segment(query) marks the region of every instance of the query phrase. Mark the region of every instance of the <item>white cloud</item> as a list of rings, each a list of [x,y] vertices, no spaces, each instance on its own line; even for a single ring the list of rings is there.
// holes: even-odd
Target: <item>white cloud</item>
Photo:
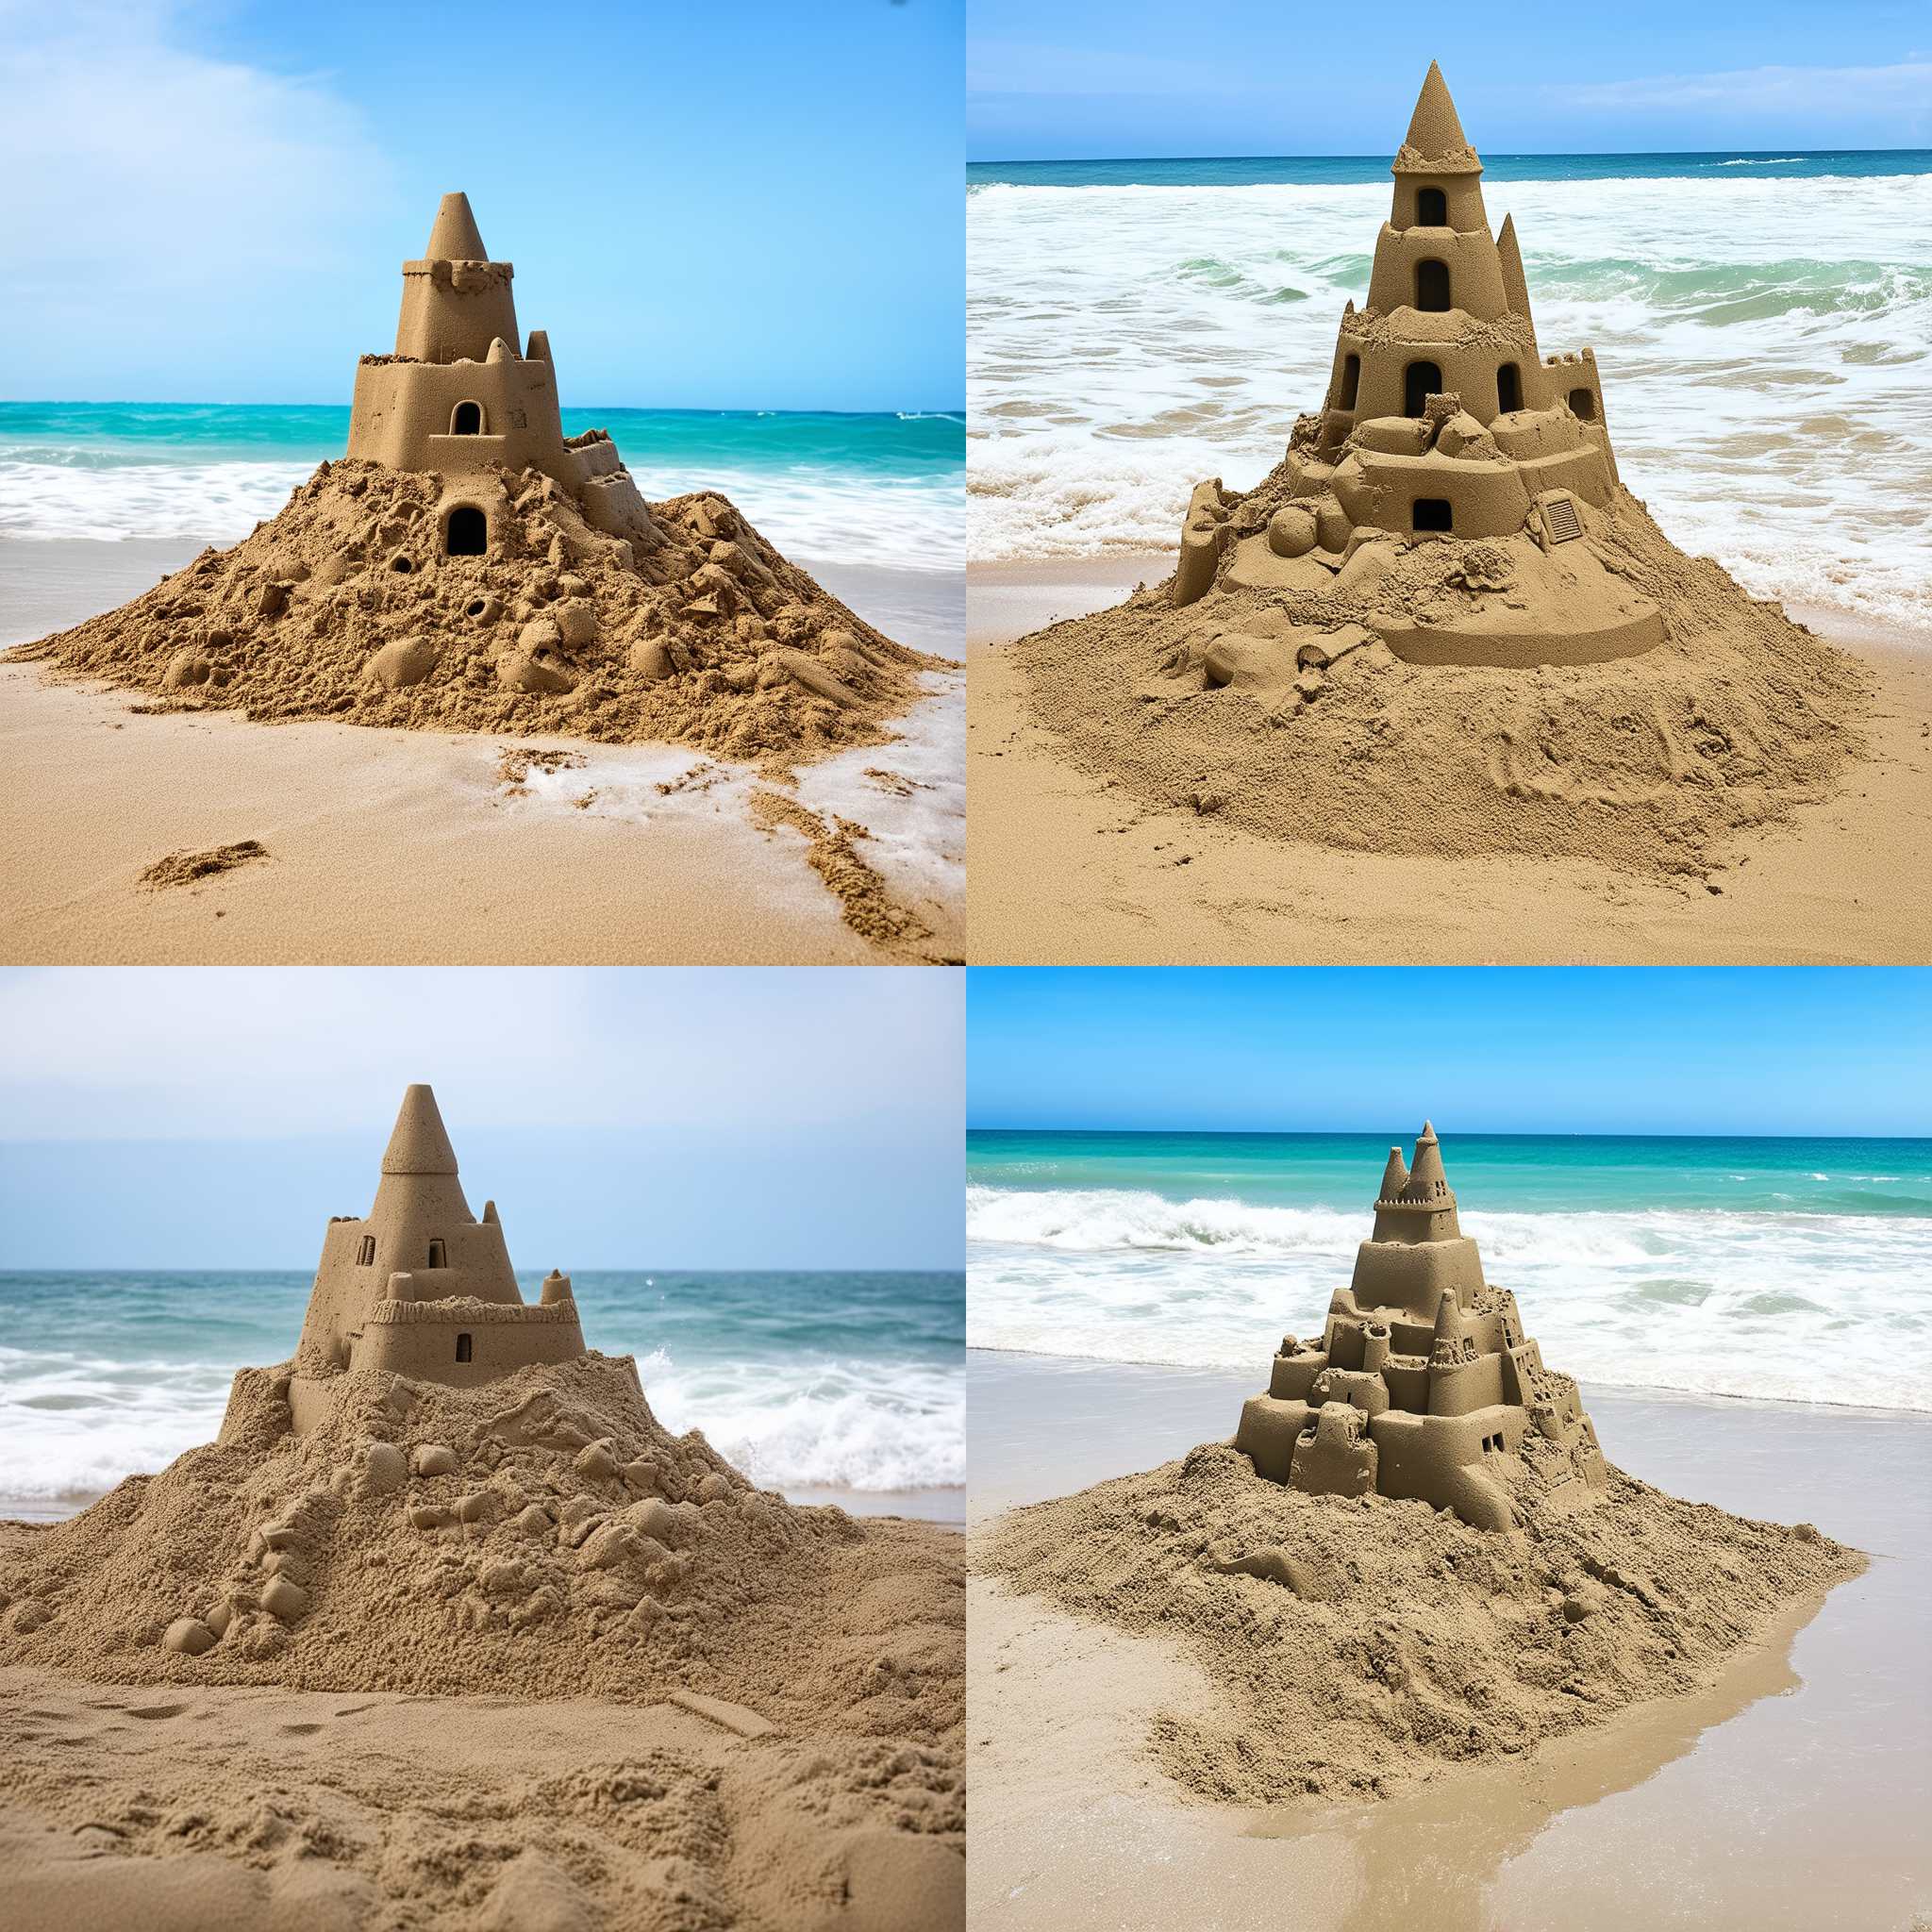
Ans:
[[[1915,59],[1886,66],[1831,68],[1771,66],[1700,75],[1673,75],[1556,87],[1549,91],[1554,100],[1576,108],[1624,112],[1701,108],[1734,114],[1778,110],[1810,116],[1824,108],[1840,114],[1860,109],[1917,109],[1922,116],[1932,98],[1932,63]]]
[[[347,261],[358,227],[365,245],[369,208],[391,194],[390,169],[366,120],[320,78],[278,75],[205,55],[181,44],[182,8],[155,0],[91,0],[48,7],[38,0],[0,0],[0,70],[6,74],[7,103],[0,119],[0,282],[15,313],[29,304],[39,329],[64,311],[84,315],[90,304],[112,301],[116,328],[136,333],[142,324],[131,302],[200,291],[217,298],[237,275],[270,278]]]
[[[962,974],[895,970],[148,969],[16,969],[0,974],[0,1141],[218,1138],[386,1131],[404,1083],[429,1080],[452,1124],[492,1126],[663,1126],[778,1134],[856,1121],[897,1121],[915,1135],[960,1116],[963,1052]]]

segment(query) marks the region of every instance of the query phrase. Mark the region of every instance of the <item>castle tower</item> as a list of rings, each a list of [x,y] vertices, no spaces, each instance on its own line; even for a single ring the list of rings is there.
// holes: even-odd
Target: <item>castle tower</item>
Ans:
[[[585,1351],[570,1279],[553,1271],[534,1307],[522,1300],[493,1202],[487,1203],[480,1222],[470,1210],[460,1184],[456,1157],[429,1086],[412,1084],[406,1091],[382,1163],[375,1199],[366,1218],[338,1217],[329,1224],[297,1351],[290,1398],[301,1428],[306,1391],[342,1371],[374,1368],[466,1386],[497,1378],[529,1363],[563,1360]]]
[[[1391,208],[1376,237],[1367,306],[1344,308],[1322,409],[1297,421],[1283,470],[1269,484],[1268,529],[1229,516],[1218,485],[1202,485],[1191,503],[1172,599],[1190,604],[1217,583],[1252,590],[1370,591],[1389,555],[1347,574],[1364,544],[1382,535],[1410,543],[1512,541],[1513,559],[1486,552],[1469,611],[1434,611],[1424,625],[1391,608],[1367,620],[1397,654],[1413,661],[1520,664],[1591,661],[1644,652],[1664,636],[1657,608],[1609,573],[1589,545],[1591,511],[1608,508],[1619,483],[1593,353],[1541,356],[1513,220],[1492,235],[1484,203],[1481,161],[1469,143],[1439,67],[1431,64],[1393,164]]]
[[[1269,1392],[1245,1404],[1234,1443],[1263,1477],[1311,1492],[1420,1498],[1481,1528],[1508,1529],[1515,1522],[1514,1491],[1533,1475],[1524,1446],[1533,1438],[1543,1512],[1587,1507],[1602,1491],[1607,1474],[1573,1379],[1545,1369],[1535,1342],[1524,1336],[1513,1294],[1486,1284],[1475,1241],[1461,1234],[1437,1137],[1426,1123],[1408,1163],[1393,1149],[1378,1193],[1373,1237],[1359,1247],[1352,1283],[1334,1294],[1322,1336],[1304,1343],[1286,1337],[1273,1365]]]
[[[518,355],[519,336],[511,290],[513,265],[490,259],[466,195],[456,192],[442,196],[424,258],[403,263],[404,290],[394,353],[399,358],[429,363],[487,360],[496,341],[502,341],[510,356]]]

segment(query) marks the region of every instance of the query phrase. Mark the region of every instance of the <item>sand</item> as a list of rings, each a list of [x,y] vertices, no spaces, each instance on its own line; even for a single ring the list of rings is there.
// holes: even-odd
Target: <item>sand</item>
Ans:
[[[1163,1723],[1227,1724],[1225,1695],[1184,1646],[1158,1635],[1136,1636],[978,1576],[971,1584],[969,1681],[974,1852],[969,1919],[975,1925],[1097,1927],[1146,1923],[1389,1932],[1424,1924],[1445,1932],[1534,1925],[1752,1928],[1786,1924],[1906,1928],[1932,1899],[1932,1865],[1905,1822],[1932,1796],[1924,1740],[1932,1705],[1924,1603],[1932,1575],[1924,1477],[1932,1445],[1925,1419],[1637,1395],[1591,1386],[1584,1393],[1611,1456],[1643,1479],[1754,1517],[1812,1517],[1826,1533],[1879,1553],[1871,1567],[1824,1598],[1799,1601],[1708,1688],[1648,1704],[1494,1767],[1452,1767],[1410,1793],[1364,1802],[1241,1807],[1190,1797],[1163,1773],[1148,1743]],[[969,1358],[975,1441],[974,1518],[1178,1454],[1237,1414],[1249,1376],[974,1353]]]
[[[261,727],[233,709],[147,712],[125,693],[49,680],[42,666],[0,666],[6,801],[0,951],[14,961],[41,963],[864,963],[958,959],[965,946],[961,693],[958,672],[920,673],[928,695],[899,723],[894,742],[855,746],[799,767],[793,780],[687,748],[307,722]],[[181,559],[169,545],[11,542],[0,554],[0,641],[18,637],[127,596]],[[846,597],[943,653],[958,650],[958,583],[945,575],[819,567]],[[155,863],[253,841],[270,858],[159,892],[140,883]],[[864,824],[868,837],[845,836],[876,882],[842,900],[811,865],[816,842],[839,837],[839,819]],[[757,823],[751,802],[761,788],[795,799],[825,830]],[[518,791],[500,770],[506,750],[538,758],[537,782]],[[466,908],[463,918],[425,920],[425,894]],[[585,764],[542,771],[542,758],[575,755]]]
[[[1188,798],[1154,804],[1124,772],[1097,775],[1091,754],[1044,722],[1029,700],[1030,674],[1008,645],[1024,630],[1114,604],[1134,582],[1161,583],[1173,560],[1127,558],[1079,565],[974,568],[970,578],[971,958],[981,963],[1909,963],[1932,956],[1932,640],[1858,630],[1816,610],[1795,613],[1825,631],[1864,691],[1856,734],[1865,748],[1826,797],[1736,833],[1681,872],[1573,852],[1389,850],[1366,840],[1362,850],[1247,824],[1240,812],[1197,810],[1192,790],[1208,770],[1192,771]],[[1122,675],[1099,679],[1091,708],[1095,730],[1138,700]],[[1655,654],[1562,675],[1594,678],[1635,675]],[[1407,666],[1408,676],[1493,677],[1502,674]],[[1462,775],[1497,800],[1477,760]],[[1383,754],[1386,782],[1394,785],[1395,753]]]
[[[0,1795],[34,1826],[16,1855],[47,1922],[113,1923],[118,1853],[206,1852],[248,1868],[178,1874],[179,1882],[292,1915],[291,1889],[384,1901],[379,1924],[552,1924],[520,1898],[526,1888],[558,1924],[821,1925],[956,1922],[963,1874],[961,1580],[958,1541],[933,1525],[797,1507],[753,1489],[695,1434],[673,1439],[654,1422],[629,1361],[591,1355],[462,1391],[361,1371],[334,1378],[319,1423],[292,1436],[276,1371],[241,1371],[220,1440],[56,1526],[0,1525],[0,1657],[69,1708],[165,1721],[192,1709],[230,1744],[142,1760],[145,1740],[102,1739],[107,1775],[81,1782],[8,1752]],[[534,1775],[508,1725],[479,1749],[480,1789],[432,1754],[434,1730],[409,1721],[395,1742],[425,1758],[392,1816],[379,1815],[395,1781],[390,1725],[373,1723],[347,1797],[319,1765],[287,1764],[288,1745],[392,1698],[463,1699],[486,1688],[499,1709],[573,1700],[535,1722],[560,1742],[581,1735],[575,1759]],[[289,1716],[265,1732],[237,1686],[334,1694],[314,1720]],[[643,1707],[640,1725],[575,1702]]]

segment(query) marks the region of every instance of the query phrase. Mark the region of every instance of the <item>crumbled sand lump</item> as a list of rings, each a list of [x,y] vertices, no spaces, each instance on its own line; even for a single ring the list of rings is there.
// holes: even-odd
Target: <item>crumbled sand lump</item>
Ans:
[[[1236,1804],[1388,1795],[1446,1766],[1490,1763],[1600,1722],[1626,1706],[1704,1686],[1785,1607],[1858,1573],[1864,1559],[1805,1525],[1786,1529],[1673,1498],[1610,1467],[1607,1496],[1591,1509],[1546,1521],[1525,1507],[1520,1536],[1475,1529],[1423,1502],[1307,1493],[1258,1478],[1247,1458],[1225,1443],[1200,1446],[1180,1461],[1007,1515],[983,1538],[979,1566],[1068,1611],[1178,1642],[1221,1693],[1217,1719],[1161,1718],[1150,1744],[1158,1763],[1190,1793]],[[1524,1450],[1531,1466],[1557,1450],[1533,1441]]]
[[[139,599],[19,653],[154,694],[149,709],[240,708],[258,721],[329,718],[376,725],[534,736],[562,732],[603,742],[685,741],[731,758],[794,760],[890,738],[885,723],[920,697],[919,674],[941,661],[889,641],[777,554],[723,497],[707,492],[648,507],[622,540],[591,529],[567,491],[540,472],[496,473],[492,549],[481,557],[441,554],[439,477],[345,458],[323,464],[276,517],[231,550],[210,550]]]
[[[1072,763],[1158,807],[1216,814],[1254,834],[1392,855],[1568,857],[1648,873],[1698,873],[1722,860],[1735,837],[1829,794],[1857,754],[1870,691],[1848,659],[1740,589],[1715,564],[1675,550],[1621,481],[1593,351],[1541,352],[1512,218],[1491,233],[1474,152],[1433,63],[1394,165],[1391,213],[1376,238],[1366,307],[1345,306],[1323,408],[1297,419],[1281,463],[1247,493],[1204,480],[1191,492],[1174,576],[1116,608],[1048,628],[1013,647],[1035,718],[1063,740]]]
[[[228,872],[251,862],[269,858],[272,855],[259,841],[249,839],[208,850],[173,853],[146,867],[140,875],[140,884],[154,891],[182,886]]]

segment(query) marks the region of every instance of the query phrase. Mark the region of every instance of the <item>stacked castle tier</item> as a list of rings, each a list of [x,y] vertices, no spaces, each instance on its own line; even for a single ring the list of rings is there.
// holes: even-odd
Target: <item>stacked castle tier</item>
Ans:
[[[1351,1285],[1335,1292],[1322,1336],[1303,1342],[1286,1336],[1273,1364],[1269,1392],[1246,1403],[1234,1444],[1265,1478],[1311,1493],[1420,1499],[1482,1529],[1510,1530],[1517,1523],[1516,1496],[1534,1483],[1539,1516],[1566,1512],[1596,1501],[1607,1484],[1607,1468],[1574,1379],[1545,1368],[1536,1342],[1526,1336],[1513,1293],[1486,1284],[1475,1241],[1462,1235],[1435,1133],[1425,1123],[1409,1167],[1392,1147],[1375,1208],[1373,1238],[1360,1245]]]
[[[1410,661],[1518,664],[1591,661],[1646,652],[1665,636],[1662,612],[1605,566],[1591,534],[1620,486],[1593,352],[1541,356],[1513,219],[1492,236],[1481,191],[1482,164],[1467,141],[1439,68],[1432,63],[1393,168],[1392,208],[1377,238],[1367,307],[1346,306],[1323,408],[1298,418],[1283,467],[1250,498],[1231,497],[1216,480],[1196,487],[1187,514],[1174,601],[1187,605],[1216,585],[1333,595],[1361,604],[1364,623]],[[1477,551],[1463,572],[1476,607],[1450,624],[1423,625],[1395,603],[1378,608],[1375,592],[1397,545],[1439,542]]]

